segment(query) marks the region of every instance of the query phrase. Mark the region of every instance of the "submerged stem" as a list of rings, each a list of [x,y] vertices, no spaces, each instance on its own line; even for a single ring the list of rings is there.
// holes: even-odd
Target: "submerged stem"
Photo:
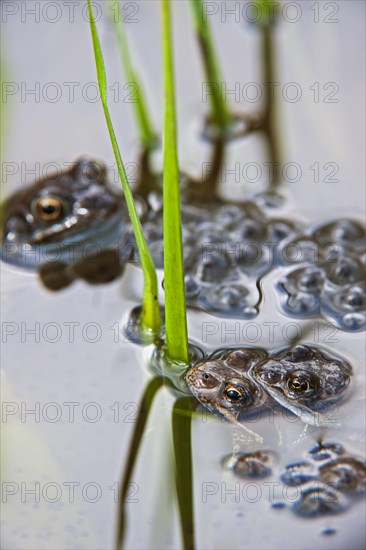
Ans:
[[[165,385],[170,386],[170,382],[162,377],[156,377],[151,379],[146,388],[140,402],[139,411],[138,416],[133,431],[128,451],[125,468],[122,476],[118,498],[118,504],[119,502],[116,531],[116,550],[122,548],[124,539],[126,522],[125,519],[125,501],[129,491],[132,476],[137,459],[149,414],[155,397],[160,388]]]
[[[153,147],[156,142],[156,136],[148,109],[145,95],[137,74],[133,67],[127,41],[124,24],[119,2],[115,2],[115,0],[110,0],[111,19],[113,20],[114,27],[125,73],[129,84],[135,85],[134,94],[135,98],[133,104],[141,141],[144,149],[149,150]]]
[[[103,56],[95,23],[94,15],[90,0],[87,0],[88,6],[90,23],[96,66],[98,82],[103,109],[112,145],[122,185],[127,206],[131,221],[140,257],[141,264],[144,276],[144,285],[142,305],[142,312],[141,323],[143,327],[157,333],[161,325],[161,320],[158,299],[158,287],[156,271],[152,260],[135,205],[132,193],[124,166],[111,119],[107,103],[107,91],[106,76]]]
[[[175,462],[175,470],[176,488],[184,550],[193,550],[195,546],[194,537],[194,516],[193,493],[193,479],[192,456],[191,433],[193,402],[192,397],[180,397],[175,403],[172,416],[172,426],[174,450]]]
[[[205,84],[210,87],[206,89],[210,98],[211,106],[211,122],[223,131],[229,126],[232,121],[232,115],[221,95],[221,86],[223,81],[212,37],[211,30],[204,12],[204,3],[200,0],[190,0],[195,26],[197,37],[201,52],[205,75],[207,81]]]
[[[163,198],[164,248],[165,307],[166,348],[169,359],[188,364],[188,344],[183,259],[180,205],[179,175],[177,145],[175,99],[173,59],[171,27],[170,0],[161,0],[163,47],[164,99],[165,112],[164,117],[163,149],[164,155]]]

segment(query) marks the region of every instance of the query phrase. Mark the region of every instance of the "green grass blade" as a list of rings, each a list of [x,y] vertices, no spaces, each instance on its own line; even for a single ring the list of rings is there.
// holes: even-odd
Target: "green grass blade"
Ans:
[[[221,96],[221,86],[223,81],[217,57],[215,50],[210,27],[204,12],[204,2],[201,0],[190,0],[194,21],[196,34],[200,48],[207,83],[211,85],[210,93],[211,109],[211,122],[224,131],[230,124],[232,120],[232,115],[226,103]]]
[[[193,492],[193,476],[192,459],[191,436],[192,412],[193,402],[191,397],[181,397],[175,403],[172,415],[172,425],[175,465],[175,469],[176,489],[184,550],[193,550],[195,546],[194,537],[194,515]]]
[[[164,262],[165,318],[167,356],[172,360],[188,364],[188,344],[184,277],[180,204],[179,175],[177,147],[175,100],[173,59],[171,27],[170,0],[161,0],[164,89],[164,127],[163,142],[164,164],[163,184]]]
[[[107,103],[107,88],[105,66],[95,22],[94,15],[90,0],[87,0],[88,4],[89,16],[96,66],[98,83],[100,91],[101,99],[107,125],[117,165],[123,188],[126,202],[139,252],[141,264],[144,276],[144,287],[142,305],[142,326],[156,333],[159,329],[161,325],[161,320],[158,299],[158,287],[156,271],[143,233],[141,223],[134,202],[132,193],[125,170],[112,123]]]
[[[149,114],[146,100],[141,83],[132,65],[130,54],[128,46],[124,24],[119,2],[115,2],[115,0],[110,0],[110,7],[112,11],[111,18],[112,19],[125,73],[129,83],[135,84],[135,100],[133,104],[141,141],[144,149],[150,150],[156,144],[156,135]]]

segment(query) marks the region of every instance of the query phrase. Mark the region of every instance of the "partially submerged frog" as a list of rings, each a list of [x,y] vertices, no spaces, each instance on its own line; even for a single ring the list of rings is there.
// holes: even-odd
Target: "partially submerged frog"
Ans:
[[[234,423],[240,423],[250,412],[259,408],[267,401],[267,393],[250,377],[249,372],[258,362],[266,358],[267,354],[263,349],[249,349],[227,350],[216,353],[207,359],[192,366],[186,374],[186,383],[195,397],[212,412],[220,415]]]
[[[336,401],[349,384],[352,373],[351,366],[343,360],[335,359],[313,347],[302,345],[297,345],[270,358],[263,349],[246,349],[221,351],[191,367],[186,374],[186,382],[194,396],[211,411],[226,418],[232,422],[239,423],[251,412],[263,406],[273,406],[277,403],[301,418],[306,424],[323,425],[330,422],[320,411]]]
[[[252,367],[250,374],[274,400],[298,416],[306,423],[317,425],[326,424],[330,422],[322,413],[328,406],[338,400],[349,384],[352,373],[352,368],[346,361],[334,358],[317,348],[304,345],[298,345]]]
[[[47,275],[70,265],[77,265],[70,282],[80,273],[80,277],[88,281],[88,274],[84,277],[88,264],[92,267],[94,278],[97,271],[95,268],[99,252],[104,266],[110,260],[116,263],[116,254],[103,254],[102,250],[114,243],[120,245],[128,240],[131,233],[127,209],[121,192],[108,184],[106,167],[103,163],[82,157],[68,170],[45,178],[17,191],[7,199],[2,207],[1,239],[2,243],[1,257],[3,261],[33,269],[41,269],[41,278],[45,265],[50,267],[45,270]],[[115,273],[120,273],[117,266]],[[47,287],[47,276],[44,281]]]

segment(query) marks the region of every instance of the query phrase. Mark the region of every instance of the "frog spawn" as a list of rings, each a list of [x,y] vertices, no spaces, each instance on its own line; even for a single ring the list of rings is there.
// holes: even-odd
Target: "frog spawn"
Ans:
[[[365,233],[365,229],[353,220],[345,219],[321,225],[311,230],[308,235],[299,235],[299,225],[287,219],[270,219],[260,207],[275,208],[279,197],[267,193],[253,197],[252,201],[229,203],[213,197],[198,200],[192,199],[192,191],[196,187],[185,183],[182,188],[182,227],[187,300],[189,306],[220,315],[248,319],[257,315],[262,297],[259,288],[260,279],[276,265],[309,264],[287,274],[279,284],[282,294],[283,308],[288,315],[301,316],[321,314],[333,321],[343,330],[362,330],[366,327],[365,264]],[[5,214],[2,229],[2,259],[26,267],[38,267],[45,263],[51,263],[50,269],[41,271],[42,282],[52,290],[59,290],[77,277],[78,267],[70,270],[64,265],[84,260],[83,251],[91,243],[101,251],[117,244],[122,263],[140,261],[122,194],[108,185],[106,167],[101,163],[82,157],[70,169],[39,181],[11,196],[4,205]],[[159,270],[163,268],[162,195],[160,188],[149,192],[145,200],[136,196],[135,200],[155,265]],[[107,256],[101,256],[99,284],[109,282],[112,270],[106,261]],[[40,253],[48,243],[56,244],[56,258],[41,257]],[[109,273],[105,276],[101,273],[106,264]],[[119,276],[123,269],[114,269],[115,277]],[[57,280],[57,269],[63,272]]]
[[[186,374],[186,383],[195,397],[212,412],[224,417],[233,423],[241,423],[249,414],[267,407],[273,408],[277,403],[301,418],[306,423],[317,425],[329,424],[325,414],[328,407],[342,396],[349,384],[352,373],[351,366],[343,360],[334,358],[315,347],[298,345],[269,357],[263,349],[247,349],[219,351],[210,357],[190,367]]]
[[[264,479],[272,474],[272,464],[278,460],[278,458],[273,452],[261,450],[259,451],[247,453],[241,452],[234,455],[227,455],[222,461],[223,469],[232,471],[235,476],[244,479]]]
[[[280,290],[282,307],[287,314],[300,317],[317,315],[321,314],[343,330],[352,331],[364,330],[366,326],[366,295],[364,279],[366,274],[365,261],[365,229],[355,221],[344,219],[339,221],[326,224],[314,229],[308,237],[298,237],[291,241],[287,241],[281,250],[280,257],[285,264],[301,263],[302,267],[291,270],[279,281],[278,286]]]
[[[268,219],[258,205],[250,201],[237,204],[226,203],[215,199],[207,204],[192,202],[183,193],[182,204],[182,235],[184,256],[185,284],[187,305],[219,315],[249,319],[257,315],[261,296],[257,282],[272,268],[274,260],[273,248],[279,243],[297,230],[296,225],[286,220]],[[156,268],[163,268],[162,210],[158,209],[150,212],[143,226],[147,231],[148,241]],[[154,234],[154,240],[149,240],[150,234]]]
[[[280,481],[285,485],[289,503],[278,501],[272,502],[272,508],[281,510],[287,507],[296,515],[308,519],[342,513],[348,509],[358,496],[366,492],[366,465],[364,461],[347,454],[343,447],[339,444],[334,442],[320,442],[308,451],[308,460],[301,460],[287,465],[280,474]],[[242,452],[224,457],[221,463],[223,468],[232,472],[236,478],[244,480],[263,479],[273,474],[273,466],[279,459],[273,452],[264,450],[246,453]],[[322,534],[334,534],[333,529],[331,533],[322,532]]]
[[[304,461],[286,466],[280,477],[281,481],[289,487],[297,487],[300,492],[299,496],[290,507],[295,514],[305,518],[310,518],[341,513],[350,507],[353,501],[358,495],[366,493],[366,462],[346,454],[342,446],[336,443],[320,443],[309,451],[308,455],[316,464]],[[320,460],[322,464],[318,465]]]

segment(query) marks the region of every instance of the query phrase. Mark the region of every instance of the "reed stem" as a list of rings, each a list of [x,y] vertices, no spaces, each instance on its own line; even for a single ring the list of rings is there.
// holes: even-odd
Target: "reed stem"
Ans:
[[[174,76],[173,61],[173,49],[171,31],[171,5],[170,0],[161,0],[163,58],[164,90],[164,121],[163,144],[164,165],[163,184],[163,216],[164,238],[164,269],[166,349],[167,356],[170,360],[188,364],[188,343],[185,294],[180,205],[179,174],[177,144]]]
[[[159,331],[161,324],[161,320],[158,299],[158,287],[156,271],[152,260],[135,205],[131,189],[124,166],[114,130],[107,103],[107,88],[105,66],[100,43],[96,27],[93,10],[90,0],[87,0],[94,53],[96,65],[98,84],[104,113],[123,189],[126,202],[138,249],[144,277],[144,284],[142,304],[141,324],[143,328],[151,331],[155,334]]]

